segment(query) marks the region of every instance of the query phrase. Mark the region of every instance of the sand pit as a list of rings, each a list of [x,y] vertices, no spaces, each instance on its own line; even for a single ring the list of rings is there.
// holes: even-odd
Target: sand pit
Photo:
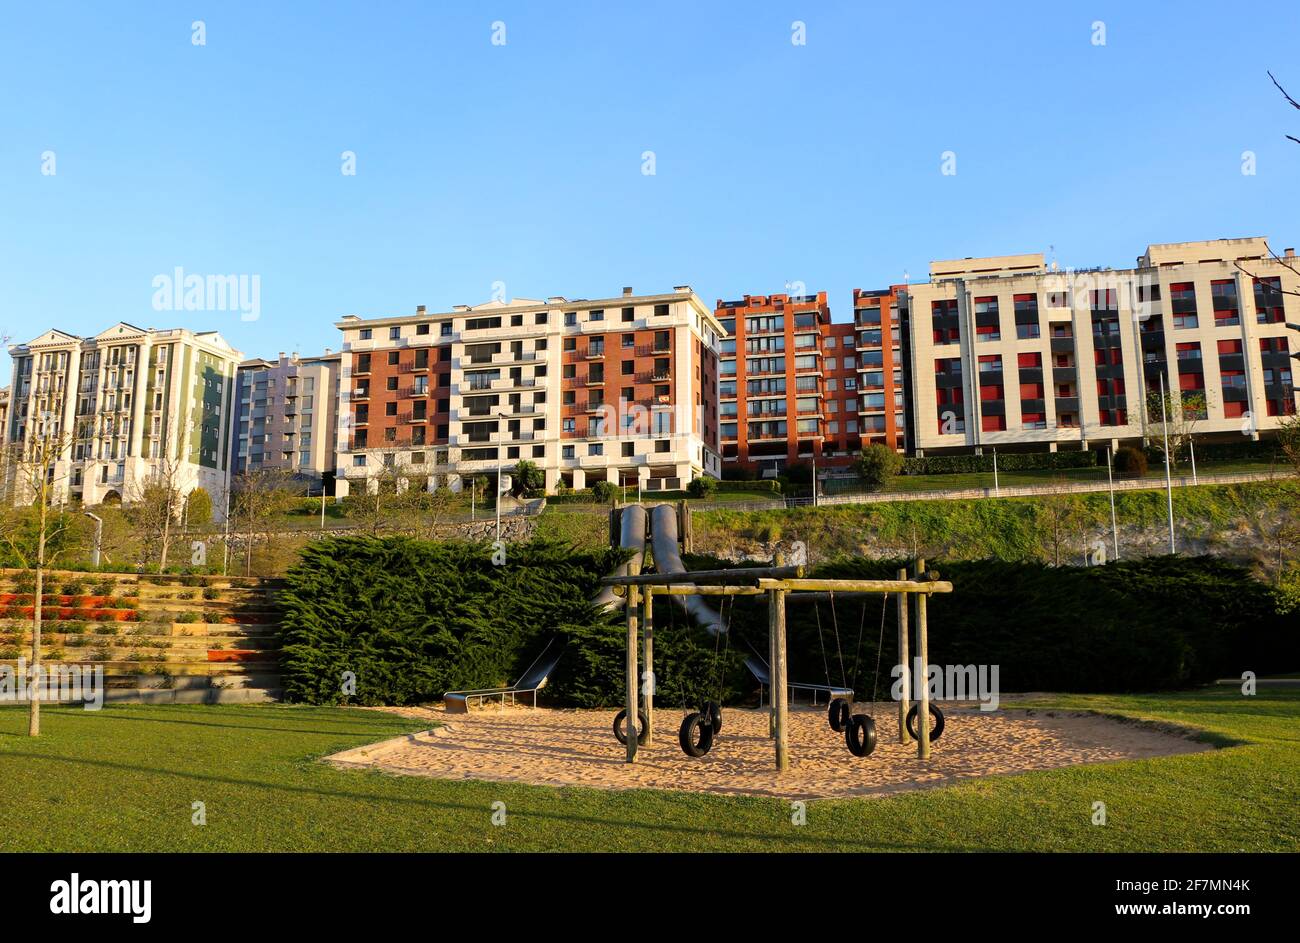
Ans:
[[[327,759],[338,765],[444,779],[471,779],[614,789],[642,788],[782,797],[787,799],[886,795],[903,790],[948,785],[969,778],[1204,751],[1212,747],[1169,731],[1088,714],[1013,711],[981,712],[973,706],[944,705],[948,726],[926,765],[917,760],[915,746],[898,744],[896,715],[878,710],[879,744],[871,757],[856,759],[847,752],[842,736],[830,730],[823,710],[795,709],[790,714],[791,771],[777,776],[765,711],[726,709],[723,730],[709,755],[695,760],[682,754],[676,736],[683,711],[658,710],[654,743],[640,747],[637,764],[625,764],[623,748],[611,735],[612,710],[597,711],[490,707],[467,714],[446,715],[439,709],[402,710],[407,714],[435,720],[441,725],[429,732],[339,753]]]

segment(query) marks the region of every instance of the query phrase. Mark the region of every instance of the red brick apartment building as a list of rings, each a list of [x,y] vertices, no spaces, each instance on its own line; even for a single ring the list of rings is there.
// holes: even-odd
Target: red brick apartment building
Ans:
[[[721,336],[712,312],[686,285],[667,293],[635,296],[630,288],[616,298],[495,301],[436,314],[419,307],[414,316],[341,320],[345,346],[337,461],[340,495],[373,482],[384,473],[458,490],[467,477],[510,470],[521,459],[543,467],[548,492],[560,484],[579,489],[603,480],[655,490],[676,490],[700,475],[718,477],[717,349]]]
[[[814,295],[747,295],[737,301],[719,301],[715,312],[723,331],[719,388],[720,436],[724,467],[754,471],[773,477],[791,464],[816,461],[820,467],[847,466],[861,445],[858,389],[857,332],[853,323],[833,324],[825,291]]]
[[[904,322],[906,286],[896,285],[887,290],[853,290],[858,372],[859,437],[862,444],[883,444],[900,451],[908,447],[907,436],[908,359],[906,326]]]

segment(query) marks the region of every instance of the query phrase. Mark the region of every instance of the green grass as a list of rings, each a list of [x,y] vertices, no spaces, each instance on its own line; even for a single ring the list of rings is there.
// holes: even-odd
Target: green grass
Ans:
[[[456,850],[1063,850],[1164,851],[1296,850],[1300,845],[1300,692],[1270,691],[1246,699],[1230,688],[1188,694],[1053,698],[1042,706],[1080,708],[1195,725],[1218,743],[1249,741],[1244,745],[1193,755],[1002,777],[882,799],[837,800],[812,803],[804,826],[792,826],[789,803],[769,799],[642,791],[616,792],[404,777],[331,768],[314,760],[324,754],[418,729],[419,723],[379,712],[279,706],[215,707],[111,707],[99,712],[46,707],[41,739],[25,739],[25,709],[0,707],[0,850],[84,851]],[[509,818],[504,828],[490,825],[491,804],[504,801]],[[1090,825],[1092,802],[1106,802],[1108,825]],[[194,801],[206,803],[207,825],[190,824]]]
[[[886,490],[892,492],[905,492],[994,488],[994,477],[991,471],[957,474],[898,476],[891,480]],[[1103,466],[1097,467],[1043,470],[1003,471],[997,477],[998,487],[1035,486],[1053,485],[1061,481],[1106,484],[1108,470]],[[1268,461],[1257,460],[1198,464],[1198,476],[1246,473],[1264,474],[1273,471],[1284,477],[1288,470]],[[1163,482],[1165,472],[1162,462],[1152,461],[1145,477],[1155,485]],[[1171,470],[1174,477],[1191,476],[1191,465],[1185,461]]]

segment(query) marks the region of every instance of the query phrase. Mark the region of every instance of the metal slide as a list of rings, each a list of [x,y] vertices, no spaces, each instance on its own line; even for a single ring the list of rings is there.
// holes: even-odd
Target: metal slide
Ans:
[[[622,509],[620,516],[620,543],[623,548],[634,551],[632,558],[618,567],[611,575],[616,576],[627,576],[633,563],[639,568],[643,562],[646,537],[646,509],[639,505],[630,505]],[[614,594],[613,587],[604,586],[591,603],[603,611],[623,606],[625,598]]]
[[[651,543],[656,570],[661,573],[681,573],[686,571],[679,552],[677,511],[673,505],[661,504],[650,509]],[[673,600],[677,603],[713,636],[729,630],[722,617],[700,596],[672,596]],[[762,687],[770,687],[770,670],[766,661],[756,652],[745,660],[746,667]],[[830,685],[791,682],[789,688],[814,692],[825,692],[833,696],[852,696],[852,690]]]
[[[559,636],[552,638],[535,660],[514,685],[508,687],[445,692],[443,699],[444,707],[448,713],[463,713],[468,711],[470,701],[477,699],[480,703],[490,698],[499,698],[504,705],[508,697],[513,704],[519,694],[531,694],[536,707],[536,692],[545,685],[564,651],[564,645],[552,647]],[[639,566],[643,560],[645,547],[646,515],[645,509],[639,506],[631,506],[624,509],[620,517],[621,545],[634,551],[633,557],[618,567],[611,575],[626,576],[633,561]],[[625,597],[615,596],[612,587],[605,586],[591,601],[602,613],[623,605]]]
[[[659,504],[650,509],[651,543],[656,570],[661,573],[682,573],[686,570],[679,554],[678,541],[677,509],[671,504]],[[702,596],[675,596],[671,598],[711,634],[715,636],[728,629],[719,613],[706,603]]]

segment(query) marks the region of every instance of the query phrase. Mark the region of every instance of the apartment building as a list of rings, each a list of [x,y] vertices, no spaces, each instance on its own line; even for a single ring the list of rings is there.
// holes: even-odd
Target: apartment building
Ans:
[[[0,388],[0,501],[6,500],[12,486],[10,475],[12,469],[10,451],[7,438],[8,426],[8,417],[10,402],[10,391],[8,387]]]
[[[336,491],[341,497],[363,482],[370,488],[387,475],[458,490],[468,477],[507,471],[522,459],[542,467],[547,488],[583,488],[601,480],[659,490],[676,490],[700,475],[721,476],[717,431],[718,352],[721,329],[715,317],[688,285],[668,293],[637,296],[627,287],[620,297],[592,300],[563,298],[498,300],[431,314],[421,305],[413,316],[363,320],[351,315],[336,324],[343,333]]]
[[[254,359],[239,363],[231,442],[230,466],[234,475],[273,469],[288,471],[314,489],[323,487],[332,492],[335,466],[341,354],[326,350],[323,355],[302,357],[281,352],[276,360]]]
[[[885,290],[854,290],[853,295],[858,377],[859,438],[862,445],[880,444],[899,451],[910,450],[908,394],[910,387],[907,378],[910,372],[909,344],[904,321],[905,301],[904,286],[897,285]]]
[[[40,439],[59,444],[58,456],[49,472],[57,501],[80,501],[88,505],[115,500],[129,502],[158,471],[170,468],[173,485],[184,494],[199,486],[211,493],[215,514],[223,513],[235,372],[242,355],[215,332],[192,332],[186,329],[154,330],[120,322],[94,337],[78,337],[55,329],[8,349],[13,361],[12,396],[6,435],[22,459]],[[20,465],[14,500],[31,500],[23,480],[31,480]]]
[[[774,477],[791,464],[816,461],[821,468],[849,464],[861,446],[857,334],[854,323],[833,324],[825,291],[812,295],[746,295],[738,301],[718,301],[715,312],[724,335],[721,351],[719,399],[720,429],[724,467],[741,468]]]
[[[1143,404],[1162,379],[1171,390],[1203,392],[1207,409],[1194,428],[1200,436],[1257,438],[1297,409],[1290,363],[1297,336],[1286,325],[1300,323],[1294,250],[1274,258],[1264,237],[1150,245],[1132,269],[1053,270],[1039,253],[933,262],[930,282],[907,287],[905,316],[910,322],[914,449],[918,453],[998,447],[1059,449],[1138,441],[1155,434]]]

